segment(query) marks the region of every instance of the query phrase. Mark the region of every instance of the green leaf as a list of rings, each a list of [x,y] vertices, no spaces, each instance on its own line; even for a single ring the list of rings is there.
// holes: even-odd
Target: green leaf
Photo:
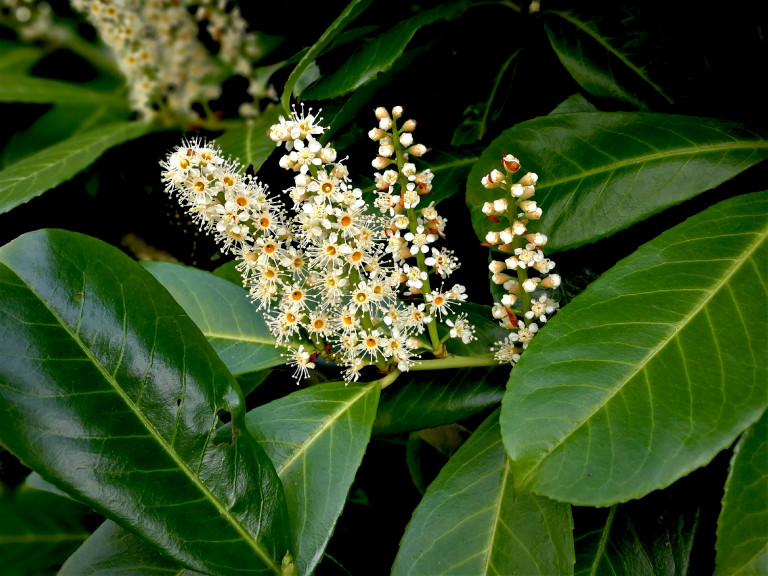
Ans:
[[[128,119],[129,111],[115,107],[109,103],[99,105],[88,105],[76,104],[55,106],[41,116],[26,130],[16,132],[8,141],[4,147],[0,159],[0,168],[3,168],[27,156],[68,138],[92,129],[97,126]]]
[[[516,574],[551,576],[572,574],[574,558],[570,505],[556,502],[534,495],[515,497],[510,470],[499,431],[497,409],[475,432],[450,460],[427,490],[404,534],[392,571],[393,576],[414,574],[435,576],[445,574],[463,575]]]
[[[594,22],[586,22],[571,13],[556,11],[545,11],[545,27],[551,44],[561,62],[575,80],[589,93],[599,98],[607,98],[627,103],[641,109],[647,109],[645,93],[650,92],[671,104],[672,100],[661,87],[650,80],[645,70],[633,63],[626,53],[612,43],[610,39],[601,34]]]
[[[321,559],[368,443],[381,389],[377,383],[358,385],[332,382],[298,391],[248,412],[246,422],[249,432],[255,436],[272,460],[285,489],[292,535],[291,551],[301,575],[310,574]]]
[[[55,568],[59,565],[90,535],[82,523],[85,507],[65,498],[44,492],[36,491],[18,490],[14,493],[0,497],[0,558],[2,558],[2,573],[17,576],[29,576],[55,573]]]
[[[765,392],[768,351],[766,272],[768,268],[768,191],[725,200],[659,236],[616,265],[575,298],[542,329],[512,372],[502,406],[501,427],[518,488],[572,503],[601,506],[637,498],[669,484],[706,463],[760,417],[768,404]]]
[[[499,404],[504,392],[504,384],[508,378],[509,368],[497,367],[405,373],[383,391],[373,427],[374,434],[394,434],[434,427],[459,421]]]
[[[363,11],[367,8],[372,0],[352,0],[337,18],[326,29],[317,41],[304,55],[291,73],[283,89],[281,97],[281,103],[284,111],[290,112],[290,99],[294,92],[295,86],[305,70],[320,54],[327,45],[350,23]]]
[[[98,91],[73,83],[43,78],[29,76],[0,68],[0,102],[46,103],[65,104],[81,104],[88,103],[95,105],[109,101],[113,101],[117,104],[123,101],[113,93]]]
[[[9,74],[16,74],[21,75],[26,73],[39,60],[45,55],[45,51],[40,47],[4,40],[0,40],[0,73],[4,75]]]
[[[24,158],[0,171],[0,213],[5,212],[68,180],[95,161],[108,149],[146,134],[151,128],[149,124],[137,122],[120,122],[96,128],[85,133],[79,134]]]
[[[599,112],[599,110],[580,93],[575,93],[562,102],[548,114],[550,115],[580,113]]]
[[[287,550],[284,496],[270,460],[248,434],[234,433],[228,438],[214,438],[221,414],[229,413],[236,432],[244,430],[244,402],[235,381],[193,322],[150,274],[117,249],[84,235],[56,230],[31,232],[0,248],[0,437],[5,445],[42,477],[160,548],[181,563],[196,570],[219,575],[280,573],[279,562]]]
[[[110,520],[106,520],[67,560],[59,571],[57,576],[123,576],[128,573],[144,576],[201,576],[199,573],[179,567],[177,563],[159,554],[156,549]]]
[[[280,110],[276,107],[266,111],[260,116],[254,120],[245,122],[242,126],[230,129],[216,139],[216,143],[220,146],[225,156],[231,156],[240,161],[244,168],[253,166],[253,173],[257,172],[270,155],[275,149],[275,143],[267,135],[270,126],[277,122]]]
[[[167,262],[142,262],[143,266],[164,286],[202,332],[232,373],[238,375],[284,364],[282,354],[286,349],[275,347],[275,340],[272,336],[262,314],[251,301],[246,290],[212,274],[195,268]]]
[[[467,0],[446,5],[442,5],[430,10],[423,11],[365,43],[360,49],[354,52],[339,66],[304,91],[303,98],[315,100],[324,100],[351,93],[374,79],[377,75],[390,69],[401,55],[419,28],[444,19],[452,19],[465,10],[468,4]]]
[[[463,193],[466,180],[471,168],[478,159],[475,155],[469,156],[456,149],[445,149],[441,150],[433,150],[420,160],[419,166],[421,170],[428,168],[435,174],[434,184],[432,193],[421,198],[420,203],[426,206],[433,202],[438,203],[458,193]]]
[[[736,445],[732,459],[718,524],[716,548],[716,576],[758,575],[768,573],[768,411],[759,421],[744,433]]]
[[[690,558],[695,536],[697,532],[701,494],[692,478],[688,478],[664,491],[657,491],[640,500],[616,505],[608,509],[578,508],[574,510],[576,561],[575,576],[686,576],[689,572]]]
[[[550,236],[547,247],[550,252],[577,247],[610,235],[654,214],[715,187],[768,156],[768,142],[763,135],[729,121],[671,115],[632,113],[552,114],[521,123],[501,134],[483,153],[471,171],[467,185],[467,201],[476,233],[482,240],[490,229],[499,229],[482,212],[482,204],[500,197],[499,189],[487,190],[480,184],[481,178],[494,168],[499,168],[503,150],[520,158],[524,170],[536,172],[539,176],[535,199],[545,213],[535,227]]]
[[[230,282],[238,286],[243,286],[243,279],[241,273],[236,269],[237,261],[233,260],[221,265],[214,270],[213,274]]]

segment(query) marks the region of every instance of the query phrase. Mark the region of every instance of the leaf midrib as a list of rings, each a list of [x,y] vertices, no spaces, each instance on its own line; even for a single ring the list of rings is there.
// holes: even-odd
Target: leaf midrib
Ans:
[[[353,405],[364,396],[371,392],[378,384],[374,384],[366,386],[361,389],[360,393],[348,401],[341,405],[340,409],[315,432],[306,442],[301,444],[299,449],[287,460],[280,465],[276,470],[278,475],[282,480],[282,475],[300,456],[304,454],[315,441]]]
[[[621,168],[650,161],[693,154],[753,148],[768,148],[768,141],[763,140],[755,141],[735,141],[724,144],[702,145],[676,149],[642,156],[634,156],[630,158],[609,164],[605,164],[593,169],[580,172],[576,174],[555,180],[549,180],[537,186],[537,191],[541,191],[561,184],[583,179],[587,177],[605,173],[609,173]]]
[[[638,365],[644,367],[661,351],[665,349],[669,342],[679,334],[701,311],[722,288],[738,270],[750,260],[752,255],[768,238],[768,224],[762,230],[753,232],[757,237],[752,247],[739,258],[735,259],[734,265],[710,291],[708,296],[704,298],[680,323],[676,324],[677,328],[674,330],[655,347],[649,350],[649,354]],[[577,425],[561,439],[553,443],[531,468],[518,481],[517,486],[525,486],[535,471],[541,467],[551,455],[563,446],[568,440],[573,435],[592,419],[597,413],[611,403],[614,397],[621,392],[641,369],[632,372],[602,401],[596,404],[595,408]]]
[[[133,402],[124,392],[117,382],[93,356],[90,350],[85,344],[63,321],[59,315],[24,278],[20,276],[6,264],[7,268],[13,272],[20,280],[51,314],[70,337],[81,349],[86,356],[97,369],[105,380],[119,396],[146,429],[185,475],[217,510],[275,574],[280,574],[280,570],[271,558],[252,537],[248,531],[244,529],[230,511],[223,507],[219,501],[191,470],[187,465],[166,442]]]
[[[493,549],[494,543],[498,529],[504,493],[509,475],[510,469],[508,458],[504,452],[503,469],[502,477],[500,480],[500,487],[496,504],[492,525],[492,531],[488,548],[485,565],[482,572],[484,575],[488,574],[489,568],[491,564],[491,559],[493,555]]]

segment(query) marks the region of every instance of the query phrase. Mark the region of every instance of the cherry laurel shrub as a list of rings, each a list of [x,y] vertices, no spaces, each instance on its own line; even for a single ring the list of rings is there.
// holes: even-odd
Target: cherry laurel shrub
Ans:
[[[557,2],[384,4],[362,0],[317,14],[308,27],[268,21],[245,2],[81,0],[55,3],[0,0],[0,99],[9,119],[0,157],[0,485],[0,559],[7,574],[407,575],[768,574],[768,290],[768,192],[761,191],[768,139],[760,101],[727,99],[750,92],[750,77],[721,66],[702,36],[680,40],[648,9],[617,3],[574,10]],[[766,56],[764,41],[746,26],[735,52]],[[728,79],[744,89],[706,90]],[[695,46],[707,66],[691,66]]]

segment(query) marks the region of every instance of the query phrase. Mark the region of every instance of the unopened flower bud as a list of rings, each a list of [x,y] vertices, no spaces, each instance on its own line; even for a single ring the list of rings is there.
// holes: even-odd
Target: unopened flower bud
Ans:
[[[421,144],[417,144],[412,146],[408,150],[409,154],[418,157],[422,156],[427,152],[427,148]]]
[[[400,119],[398,118],[402,117],[403,111],[403,107],[401,106],[395,106],[392,110],[392,116],[396,119]]]
[[[506,307],[513,307],[517,300],[517,297],[513,294],[505,294],[502,298],[501,303]]]
[[[499,233],[500,238],[503,244],[507,244],[512,243],[514,239],[514,234],[510,228],[506,228]]]
[[[534,196],[535,194],[535,190],[534,186],[523,186],[523,192],[521,196],[522,199],[528,199]]]
[[[492,275],[492,282],[495,284],[499,285],[503,284],[509,280],[510,276],[506,274],[502,273],[496,273]]]
[[[413,132],[416,128],[416,121],[412,119],[409,119],[403,124],[402,129],[403,131],[408,132]]]
[[[512,279],[510,281],[505,283],[503,287],[506,291],[512,294],[518,295],[520,291],[520,284],[516,280]]]
[[[379,128],[374,128],[369,131],[368,135],[370,139],[374,141],[378,141],[385,137],[387,134],[385,131]]]
[[[528,242],[537,246],[544,246],[547,242],[548,239],[546,235],[539,233],[532,233],[525,236]]]
[[[382,107],[379,107],[375,109],[375,115],[378,121],[384,118],[390,118],[389,113],[386,108]]]
[[[494,169],[481,179],[481,183],[485,188],[490,189],[496,188],[502,184],[504,176],[500,171]]]
[[[501,198],[493,201],[493,206],[494,210],[498,213],[502,213],[507,211],[508,205],[506,198]]]
[[[508,315],[507,309],[502,305],[495,303],[492,308],[491,313],[493,317],[498,320]]]
[[[496,213],[494,205],[494,203],[490,202],[485,202],[482,208],[482,212],[487,215],[495,215]]]
[[[499,251],[503,252],[504,253],[512,253],[514,250],[514,245],[510,243],[508,244],[502,244],[497,247]]]
[[[523,186],[533,186],[538,182],[538,177],[536,173],[528,172],[517,182]]]
[[[399,255],[400,259],[405,259],[411,256],[410,249],[410,247],[406,244],[404,244],[399,250]]]
[[[311,181],[310,175],[306,174],[298,174],[294,179],[296,186],[300,187],[304,187],[308,186]]]
[[[337,153],[335,149],[329,146],[326,146],[320,150],[320,158],[324,164],[330,164],[336,161]]]
[[[415,164],[411,163],[405,163],[403,166],[402,170],[402,174],[410,179],[416,174],[416,168]]]
[[[384,144],[379,147],[378,153],[379,155],[387,158],[391,157],[394,153],[394,147],[390,144]]]
[[[400,214],[394,220],[395,227],[401,230],[408,228],[409,224],[409,219],[406,215]]]
[[[527,215],[531,213],[535,213],[537,209],[537,205],[536,201],[530,200],[525,200],[519,203],[520,208]]]
[[[497,245],[501,243],[500,238],[499,232],[495,231],[489,231],[485,237],[486,242],[490,245]]]
[[[518,159],[511,154],[505,154],[502,159],[502,163],[505,169],[510,172],[514,173],[520,169],[520,164]]]
[[[343,164],[339,163],[334,166],[331,173],[333,177],[340,179],[344,179],[348,174],[348,168]]]
[[[558,288],[561,283],[561,279],[560,275],[556,274],[551,274],[545,278],[541,281],[541,285],[548,288]]]
[[[495,260],[490,263],[488,267],[491,272],[494,273],[499,273],[505,270],[506,268],[504,262]]]
[[[376,169],[384,169],[390,162],[390,160],[382,156],[377,156],[377,158],[372,161],[372,166]]]
[[[413,137],[411,133],[405,132],[401,134],[400,135],[399,140],[401,145],[404,147],[408,147],[412,145],[413,143]]]
[[[392,127],[392,122],[391,118],[387,117],[385,118],[380,119],[379,124],[379,128],[387,131],[391,129]]]
[[[523,196],[525,189],[524,187],[517,183],[511,186],[510,190],[510,194],[515,197],[519,198]]]
[[[279,162],[279,166],[284,169],[288,170],[292,169],[295,165],[295,162],[287,155],[285,155],[280,158]]]
[[[518,260],[516,256],[511,256],[504,261],[507,269],[513,270],[517,268],[518,264]]]
[[[523,236],[527,231],[526,226],[524,222],[518,220],[513,223],[512,227],[512,231],[515,235],[519,236]]]

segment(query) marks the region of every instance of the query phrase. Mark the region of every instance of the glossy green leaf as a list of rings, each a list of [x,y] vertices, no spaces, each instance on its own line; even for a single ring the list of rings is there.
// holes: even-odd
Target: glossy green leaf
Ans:
[[[72,137],[24,158],[0,171],[0,213],[5,212],[21,204],[66,181],[91,164],[108,149],[146,134],[151,129],[149,124],[137,122],[121,122],[95,128],[87,132]]]
[[[36,472],[31,472],[24,481],[23,486],[26,490],[35,490],[42,491],[68,498],[71,498],[71,496],[45,480]]]
[[[735,447],[718,522],[716,549],[716,576],[734,576],[759,575],[768,573],[768,411],[759,421],[744,433]]]
[[[549,115],[581,113],[598,112],[600,111],[580,93],[575,93],[562,102],[551,111]]]
[[[518,574],[546,576],[569,575],[573,573],[574,556],[570,505],[533,495],[514,496],[511,473],[502,443],[496,411],[481,425],[444,467],[416,509],[403,537],[392,571],[393,576],[451,574],[455,575]]]
[[[686,576],[689,572],[691,553],[698,528],[701,493],[688,478],[666,490],[655,492],[642,499],[612,506],[608,509],[578,508],[574,509],[576,563],[575,576]]]
[[[232,373],[238,375],[284,364],[285,360],[281,354],[285,353],[285,348],[277,348],[262,314],[251,301],[246,290],[212,274],[195,268],[167,262],[143,262],[144,267],[167,289],[193,322],[197,325]]]
[[[267,135],[270,126],[277,122],[280,110],[276,107],[266,111],[256,119],[245,122],[242,126],[230,129],[216,139],[216,143],[220,146],[225,156],[231,156],[240,161],[244,168],[253,166],[253,173],[257,172],[270,155],[275,149],[275,143]]]
[[[0,557],[2,564],[0,571],[4,574],[16,576],[32,576],[55,573],[55,568],[61,564],[90,534],[83,525],[83,518],[85,507],[65,498],[44,492],[20,489],[13,493],[4,495],[0,499]]]
[[[272,460],[283,484],[288,504],[292,540],[291,551],[301,575],[310,574],[321,559],[337,519],[345,504],[347,495],[368,443],[379,397],[380,389],[377,384],[358,385],[333,382],[298,391],[248,412],[246,422],[249,432],[255,436]]]
[[[106,520],[66,561],[57,576],[201,576],[200,573],[182,568],[174,561],[161,555],[156,549],[110,520]]]
[[[375,79],[377,75],[390,69],[403,52],[417,31],[422,27],[444,19],[452,19],[465,10],[469,2],[457,2],[424,11],[402,22],[393,28],[368,41],[359,49],[350,54],[342,64],[321,78],[321,80],[305,90],[303,95],[305,99],[324,100],[348,94]]]
[[[556,11],[545,11],[545,27],[551,44],[561,62],[575,80],[589,93],[599,98],[611,99],[630,104],[641,109],[647,109],[646,96],[650,91],[671,104],[672,100],[661,87],[652,81],[644,69],[632,62],[628,54],[598,30],[596,23],[582,20],[572,13]]]
[[[0,102],[19,102],[30,103],[79,104],[88,103],[95,105],[102,103],[107,100],[121,101],[114,94],[95,90],[73,83],[36,77],[5,71],[0,67]]]
[[[221,265],[214,270],[213,274],[230,282],[238,286],[242,286],[243,285],[241,273],[236,269],[237,261],[233,260]]]
[[[706,463],[760,417],[768,404],[765,386],[768,375],[768,307],[766,287],[768,264],[768,192],[759,192],[723,201],[657,237],[607,272],[574,299],[541,330],[513,370],[502,406],[501,427],[518,488],[578,504],[602,506],[637,498],[667,485]]]
[[[350,23],[361,13],[366,9],[372,0],[352,0],[335,20],[325,30],[317,41],[304,55],[291,73],[283,89],[281,97],[281,101],[284,111],[288,112],[290,109],[290,101],[293,94],[295,86],[307,67],[318,57],[326,46]]]
[[[236,431],[244,431],[244,404],[236,382],[193,322],[148,272],[117,249],[85,235],[56,230],[31,232],[0,248],[0,439],[26,464],[50,482],[159,547],[182,564],[199,571],[220,575],[280,573],[279,562],[287,550],[284,496],[271,462],[249,434],[235,433],[229,438],[214,438],[221,413],[230,415]]]
[[[481,178],[491,170],[500,167],[502,150],[520,158],[524,170],[536,172],[539,176],[535,199],[545,214],[535,228],[550,236],[547,248],[551,252],[580,246],[610,235],[656,213],[713,188],[744,170],[768,157],[768,142],[763,135],[729,121],[671,115],[632,113],[552,114],[521,123],[501,134],[483,153],[469,175],[467,186],[467,199],[477,237],[484,239],[487,232],[498,227],[487,219],[481,210],[484,202],[499,197],[499,191],[482,188]]]
[[[127,119],[130,114],[128,110],[115,107],[108,103],[99,105],[85,104],[57,105],[38,118],[29,128],[15,133],[8,141],[2,150],[0,157],[0,168],[3,168],[29,155],[51,146],[65,139],[87,131],[99,126]]]
[[[510,370],[504,367],[414,372],[402,374],[393,384],[383,390],[373,428],[374,434],[394,434],[434,427],[459,421],[499,404],[503,395]]]

